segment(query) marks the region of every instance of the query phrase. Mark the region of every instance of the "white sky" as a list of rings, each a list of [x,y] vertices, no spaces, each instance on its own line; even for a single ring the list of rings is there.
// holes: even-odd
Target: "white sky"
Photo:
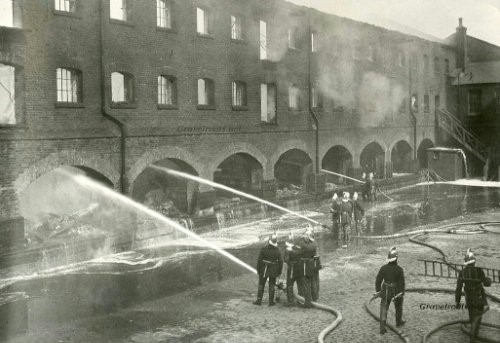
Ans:
[[[467,34],[500,46],[500,0],[286,0],[294,3],[315,8],[321,11],[370,23],[380,26],[387,27],[391,21],[434,36],[442,39],[454,33],[457,26],[459,17],[463,17],[463,23],[467,28]],[[397,29],[395,27],[388,28]]]

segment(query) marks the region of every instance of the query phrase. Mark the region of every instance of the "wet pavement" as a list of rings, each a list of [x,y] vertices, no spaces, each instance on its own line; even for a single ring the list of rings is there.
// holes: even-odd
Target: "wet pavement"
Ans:
[[[31,298],[28,304],[28,330],[26,334],[12,337],[11,342],[266,342],[315,342],[320,331],[334,320],[331,314],[316,309],[290,308],[279,304],[274,307],[266,307],[267,289],[262,307],[253,305],[257,289],[257,276],[212,254],[187,254],[183,259],[176,255],[175,267],[147,270],[148,264],[137,255],[127,256],[128,268],[134,266],[134,273],[110,275],[96,273],[102,266],[86,269],[85,276],[65,275],[25,284],[19,283],[12,290],[29,290]],[[389,247],[397,244],[400,255],[400,264],[405,270],[407,287],[434,287],[455,288],[455,280],[422,276],[423,266],[417,259],[439,259],[439,254],[428,248],[408,242],[407,238],[381,240],[352,246],[348,249],[338,249],[335,242],[326,236],[318,242],[324,268],[320,273],[321,285],[320,302],[340,310],[345,320],[327,337],[326,342],[399,342],[399,338],[391,331],[381,337],[378,333],[378,323],[365,312],[362,305],[374,293],[374,282],[377,271],[385,262]],[[421,219],[415,202],[404,205],[405,195],[396,195],[394,203],[378,203],[368,208],[368,216],[378,216],[386,227],[382,233],[396,232],[393,218],[407,215],[407,207],[412,213],[412,230],[418,223],[427,228],[455,222],[499,220],[498,193],[473,192],[472,196],[487,198],[484,207],[466,207],[467,211],[449,220],[437,221],[447,217],[451,218],[457,210],[455,202],[450,202],[452,210],[445,215],[437,210],[432,220]],[[422,305],[454,304],[453,294],[433,293],[406,293],[403,313],[407,323],[403,329],[412,342],[420,341],[422,336],[439,324],[448,321],[467,318],[466,310],[450,310],[422,309]],[[292,228],[298,233],[303,230],[304,222],[285,217],[262,220],[258,226],[246,225],[209,234],[206,237],[220,240],[239,258],[254,266],[259,246],[253,244],[275,230],[284,235]],[[491,234],[467,235],[433,234],[422,239],[439,247],[448,255],[451,262],[460,263],[466,247],[473,247],[478,259],[477,265],[500,269],[500,235]],[[468,342],[467,338],[456,325],[432,336],[430,342]],[[323,204],[307,214],[324,223],[328,223],[328,204]],[[485,322],[500,323],[500,306],[492,305],[492,309],[482,318]],[[167,248],[149,249],[143,257],[152,260],[165,254]],[[484,328],[484,334],[500,340],[500,332]],[[365,234],[381,234],[380,229],[368,225]],[[500,284],[495,284],[488,291],[500,297]],[[394,312],[392,307],[388,317],[390,323],[394,323]],[[378,305],[375,301],[370,307],[378,313]],[[495,208],[483,213],[473,213],[491,207]],[[397,210],[399,201],[404,210]],[[287,298],[281,293],[281,302]],[[462,194],[458,203],[463,203]]]

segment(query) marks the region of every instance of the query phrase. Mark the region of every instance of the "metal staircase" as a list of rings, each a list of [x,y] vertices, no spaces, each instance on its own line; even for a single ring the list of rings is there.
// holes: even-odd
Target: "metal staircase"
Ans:
[[[443,129],[455,139],[459,142],[471,152],[480,160],[484,163],[486,163],[488,156],[488,147],[481,142],[480,138],[469,130],[451,113],[444,109],[440,109],[435,112],[438,118],[438,123],[439,127]]]

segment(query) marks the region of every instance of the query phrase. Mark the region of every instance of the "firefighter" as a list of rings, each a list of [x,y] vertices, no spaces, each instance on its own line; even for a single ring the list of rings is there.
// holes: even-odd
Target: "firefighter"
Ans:
[[[300,244],[301,252],[300,265],[302,289],[305,300],[304,307],[308,308],[312,307],[312,301],[316,301],[319,296],[319,269],[321,268],[319,258],[316,254],[317,249],[312,228],[310,226],[304,234],[302,241]]]
[[[459,308],[462,294],[462,287],[465,291],[465,300],[468,310],[470,325],[470,342],[476,342],[482,318],[482,314],[489,308],[487,302],[483,286],[489,287],[491,284],[491,279],[487,278],[481,268],[475,266],[476,259],[470,248],[469,248],[466,253],[464,260],[465,267],[459,273],[457,281],[457,285],[455,295],[455,300],[457,308]]]
[[[346,248],[350,238],[351,223],[352,219],[353,211],[353,205],[349,197],[349,192],[344,192],[343,197],[340,203],[339,208],[339,218],[340,234],[342,243],[342,247]]]
[[[295,302],[293,291],[294,283],[297,283],[298,291],[299,295],[303,296],[301,276],[300,269],[300,260],[301,254],[299,246],[295,244],[295,241],[292,233],[291,232],[286,242],[286,247],[284,260],[287,265],[287,277],[286,284],[287,302],[288,300],[287,306],[293,306]]]
[[[333,197],[332,198],[332,202],[330,211],[332,214],[332,232],[334,240],[339,238],[339,207],[340,205],[337,193],[334,193]]]
[[[354,223],[355,227],[356,235],[359,236],[362,230],[362,221],[365,212],[363,207],[358,200],[358,193],[354,192],[352,200],[354,216]]]
[[[367,187],[368,193],[368,200],[370,201],[375,200],[376,202],[377,198],[377,190],[378,186],[375,179],[374,180],[374,175],[371,171],[368,175]]]
[[[278,247],[277,239],[277,235],[273,234],[270,238],[267,245],[261,249],[258,259],[257,266],[257,270],[259,277],[259,281],[257,299],[253,304],[257,305],[261,305],[265,286],[267,280],[269,277],[269,306],[274,306],[275,304],[274,300],[275,296],[276,279],[282,272],[283,261],[281,253]]]
[[[369,200],[369,186],[368,177],[366,173],[364,172],[363,171],[361,179],[365,182],[364,183],[362,186],[362,197],[365,201]]]
[[[380,334],[384,334],[387,330],[385,325],[387,320],[387,314],[390,303],[394,301],[396,313],[396,326],[399,327],[405,324],[405,320],[402,320],[403,308],[403,300],[405,288],[405,281],[403,268],[397,264],[398,254],[396,248],[392,247],[389,252],[388,257],[388,263],[381,267],[376,278],[375,286],[376,294],[381,298],[380,307]]]

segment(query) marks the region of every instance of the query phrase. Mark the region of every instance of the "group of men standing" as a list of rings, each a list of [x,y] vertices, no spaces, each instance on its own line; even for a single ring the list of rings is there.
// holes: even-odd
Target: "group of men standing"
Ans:
[[[332,230],[333,236],[341,242],[343,247],[347,247],[351,239],[352,226],[354,226],[355,234],[360,235],[362,228],[361,222],[365,212],[363,207],[358,200],[358,193],[354,193],[351,200],[349,192],[343,192],[341,200],[336,193],[333,195],[332,204],[330,211],[332,214]]]
[[[303,236],[296,240],[291,233],[286,242],[286,247],[284,260],[278,245],[277,236],[273,234],[270,238],[267,245],[261,249],[257,263],[257,270],[259,277],[259,281],[257,299],[253,304],[261,306],[266,282],[269,280],[269,306],[275,305],[276,279],[281,275],[283,266],[283,260],[287,264],[286,283],[287,305],[292,307],[295,303],[295,299],[293,291],[294,284],[296,283],[299,295],[304,296],[304,307],[308,308],[312,306],[312,301],[316,301],[319,297],[319,271],[322,267],[319,257],[317,254],[317,248],[312,227],[308,227]]]

